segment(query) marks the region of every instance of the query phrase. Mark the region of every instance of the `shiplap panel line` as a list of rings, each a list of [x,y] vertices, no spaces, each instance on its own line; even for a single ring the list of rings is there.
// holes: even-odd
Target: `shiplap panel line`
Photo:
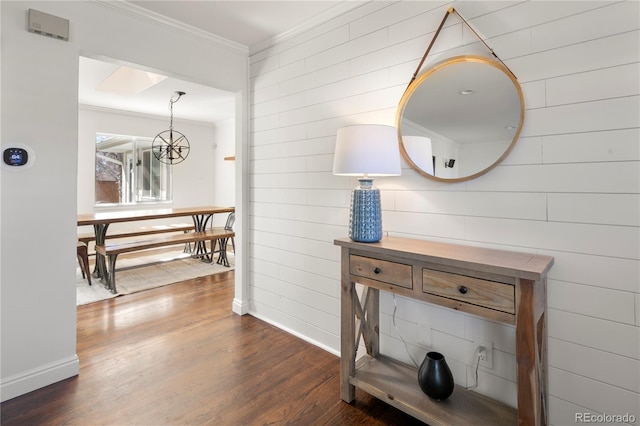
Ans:
[[[638,400],[638,394],[616,386],[609,383],[600,382],[589,377],[582,376],[552,367],[549,370],[550,377],[549,384],[549,388],[552,394],[559,398],[564,399],[575,404],[588,407],[599,412],[605,412],[611,414],[622,414],[629,413],[635,416],[636,420],[640,418],[640,405],[637,404]],[[602,397],[607,394],[607,398]]]
[[[272,292],[264,288],[259,287],[253,286],[254,291],[260,293],[255,300],[261,300],[266,305],[270,306],[283,312],[288,312],[292,317],[300,320],[305,323],[320,327],[325,327],[324,329],[332,334],[339,335],[340,329],[340,316],[327,313],[301,301],[290,298],[281,293]],[[289,309],[285,308],[289,305]]]
[[[628,193],[611,194],[607,193],[547,193],[548,215],[548,220],[555,222],[566,222],[599,225],[623,226],[640,227],[640,194]]]
[[[339,318],[340,314],[340,310],[338,300],[340,299],[306,287],[297,287],[295,283],[282,280],[281,277],[270,277],[266,275],[262,275],[259,271],[253,271],[257,274],[261,275],[260,279],[255,281],[255,287],[260,288],[264,291],[273,294],[278,294],[273,290],[277,289],[279,293],[286,294],[288,299],[298,303],[306,305],[315,310],[323,311],[325,305],[330,304],[336,307],[328,312],[325,308],[325,313],[333,316]]]
[[[509,6],[496,10],[490,10],[486,13],[468,20],[471,24],[475,28],[489,40],[511,35],[520,31],[541,28],[546,31],[550,31],[551,27],[559,27],[561,33],[567,28],[567,22],[575,19],[584,20],[585,15],[594,14],[598,16],[602,16],[602,10],[612,5],[594,2],[566,3],[555,10],[553,16],[549,16],[546,7],[524,1],[515,3],[505,3]],[[517,22],[517,25],[505,26],[503,22]],[[465,16],[466,9],[461,9],[461,13]],[[601,26],[606,28],[606,20]],[[552,34],[558,36],[554,30]]]
[[[547,308],[549,329],[548,336],[554,338],[631,358],[640,361],[640,337],[637,326],[606,320],[596,317],[569,312],[553,308]]]
[[[586,285],[585,284],[549,279],[547,287],[547,307],[581,315],[589,316],[634,326],[635,322],[634,294],[638,293]]]
[[[337,260],[329,256],[325,257],[320,257],[316,255],[312,255],[286,250],[280,247],[261,246],[255,243],[251,243],[253,258],[264,260],[275,265],[280,265],[326,277],[335,279],[339,278],[339,274],[336,270]]]
[[[600,226],[604,225],[612,227],[616,227],[625,228],[629,229],[629,231],[637,230],[638,226],[637,224],[616,224],[600,222],[592,221],[568,220],[543,220],[544,222],[560,224],[565,224],[588,225]],[[468,217],[488,217],[486,216],[470,216]],[[610,257],[623,258],[618,256],[612,256]],[[604,255],[608,258],[609,256]],[[636,259],[635,257],[631,259]]]
[[[266,212],[263,217],[254,219],[255,225],[251,228],[256,231],[263,231],[273,236],[280,235],[286,235],[296,237],[307,238],[314,241],[323,241],[330,244],[326,239],[344,232],[347,228],[349,214],[348,210],[345,209],[337,214],[332,220],[336,222],[331,224],[297,220],[289,218],[281,219],[277,213],[273,213],[274,210]],[[336,223],[346,217],[347,223]]]
[[[563,308],[553,307],[554,308],[549,307],[549,309],[552,309],[556,311],[561,312],[568,314],[581,316],[587,318],[603,321],[610,323],[613,325],[617,324],[623,326],[634,327],[632,328],[639,329],[632,321],[627,322],[625,321],[615,320],[607,318],[603,318],[603,316],[599,316],[594,314],[588,314],[577,312]],[[633,297],[633,293],[629,293],[628,295],[631,300]],[[559,340],[565,340],[564,338]]]
[[[258,62],[266,59],[272,56],[282,56],[293,48],[303,45],[328,33],[344,25],[348,25],[356,19],[360,19],[361,15],[375,12],[384,3],[372,2],[367,2],[343,13],[324,23],[312,27],[294,37],[288,38],[277,43],[267,49],[265,49],[250,56],[250,59]]]
[[[547,110],[551,108],[572,106],[579,105],[583,105],[591,103],[595,103],[630,98],[637,100],[639,94],[627,94],[629,95],[618,96],[602,97],[597,99],[589,100],[583,100],[568,102],[560,103],[556,103],[548,105],[530,108],[526,108],[525,117],[527,112],[535,112],[541,110]],[[635,126],[623,126],[617,127],[611,130],[631,130],[639,128]],[[592,130],[583,133],[605,131],[607,131],[606,130]],[[562,134],[571,134],[578,133],[580,132],[568,132]],[[525,137],[533,137],[533,135],[528,135]],[[544,135],[538,135],[541,136],[546,136]]]
[[[549,426],[564,426],[576,424],[576,413],[583,413],[598,414],[594,410],[583,407],[550,394],[548,399],[549,403],[549,414],[550,419]],[[610,423],[608,426],[613,426]]]
[[[254,133],[269,130],[274,130],[291,127],[304,124],[309,125],[317,124],[333,120],[338,120],[343,121],[345,117],[361,115],[387,111],[391,108],[395,109],[397,106],[395,99],[400,99],[400,93],[397,87],[386,87],[386,93],[379,93],[379,91],[374,91],[335,100],[326,105],[321,103],[302,108],[297,111],[294,109],[271,116],[266,116],[260,117],[251,121],[252,129]],[[370,108],[364,111],[360,110],[355,110],[354,107],[359,102],[366,102]],[[393,120],[387,120],[386,124],[393,125]],[[389,101],[389,99],[394,99],[394,101]]]
[[[561,45],[557,47],[552,48],[538,51],[539,52],[544,52],[548,50],[561,49],[561,48],[573,45],[579,45],[589,41],[597,40],[600,38],[604,38],[626,33],[624,32],[620,32],[615,34],[614,34],[597,38],[590,39],[577,41],[571,44],[565,45]],[[422,52],[417,52],[414,61],[416,61],[419,59]],[[513,33],[517,33],[522,32],[523,28],[513,31]],[[522,56],[530,56],[533,52],[528,52]],[[252,78],[260,76],[260,74],[254,76],[252,73]],[[488,38],[487,41],[490,42],[493,38]],[[635,30],[629,30],[625,32],[632,32]],[[498,37],[504,37],[504,33],[503,35]],[[452,24],[455,25],[462,25],[460,24]],[[534,26],[530,28],[536,28]],[[514,59],[512,58],[506,58],[509,59]],[[356,39],[351,39],[354,40]],[[518,57],[513,57],[516,58]]]
[[[256,303],[255,299],[250,300],[250,313],[255,316],[286,331],[297,335],[313,344],[321,343],[329,347],[335,347],[336,343],[339,347],[339,337],[334,333],[324,331],[327,335],[323,336],[328,340],[312,341],[308,336],[308,329],[309,323],[305,320],[289,314],[282,307],[277,305],[273,307],[267,304],[261,303]]]
[[[633,358],[613,353],[609,351],[596,349],[590,347],[553,338],[549,338],[548,355],[549,363],[559,369],[583,376],[590,377],[601,382],[614,384],[629,391],[640,392],[640,361]],[[609,364],[608,369],[594,369],[593,365]]]
[[[616,290],[620,290],[635,293],[640,292],[640,261],[599,256],[543,250],[535,250],[539,254],[552,256],[556,259],[554,265],[549,274],[549,279],[567,282],[576,282]]]
[[[559,279],[549,279],[549,286],[554,282],[558,282],[577,285],[595,289],[619,293],[629,296],[636,294],[640,294],[640,285],[635,289],[626,289],[614,288],[610,287],[605,284],[600,285],[586,282],[576,281],[571,281]],[[640,267],[640,263],[638,263],[639,268]]]
[[[365,94],[378,92],[387,87],[395,86],[389,82],[389,74],[387,69],[374,71],[357,77],[350,77],[334,81],[315,88],[307,88],[298,92],[285,95],[263,103],[254,105],[253,109],[254,113],[253,117],[257,118],[275,113],[284,113],[304,107],[310,107],[325,103],[328,101],[335,101]]]
[[[289,75],[289,78],[297,78],[333,67],[342,63],[349,63],[370,53],[370,46],[375,46],[379,43],[374,43],[371,38],[384,36],[384,40],[388,39],[387,30],[378,30],[375,32],[355,38],[345,39],[330,45],[315,54],[320,55],[327,55],[339,59],[334,61],[325,63],[319,67],[309,66],[306,60],[309,56],[302,57],[296,61],[287,63],[279,66],[267,69],[264,73],[253,74],[250,78],[253,82],[254,88],[263,89],[265,85],[282,83],[286,81],[282,73],[283,68],[295,71]],[[360,45],[360,54],[355,56],[345,54],[354,51],[358,51],[357,46]],[[385,42],[385,49],[392,47]],[[377,68],[384,68],[383,65]]]
[[[518,80],[522,84],[584,72],[604,67],[627,64],[638,61],[638,30],[614,35],[582,43],[575,44],[571,46],[548,50],[543,52],[532,54],[509,60],[508,65],[518,71]],[[621,48],[614,50],[610,49],[610,46],[615,44]],[[552,62],[554,67],[544,66]],[[606,55],[601,53],[606,51]]]
[[[281,125],[292,125],[304,123],[312,123],[342,116],[343,113],[350,114],[350,111],[355,111],[353,106],[365,101],[369,107],[368,111],[375,111],[398,106],[396,101],[391,102],[390,99],[399,99],[405,88],[399,85],[390,85],[377,88],[374,90],[369,90],[344,96],[340,96],[321,101],[315,100],[300,106],[281,111],[279,114],[283,121]],[[357,113],[363,113],[359,106]]]
[[[579,404],[574,401],[550,394],[549,397],[550,405],[562,403],[572,408],[567,407],[561,415],[556,415],[555,409],[552,413],[551,418],[558,422],[550,422],[549,426],[564,426],[577,424],[576,416],[581,416],[581,418],[585,418],[586,414],[592,415],[594,419],[599,418],[596,416],[607,414],[611,415],[613,413],[609,410],[598,411]],[[616,426],[612,423],[597,423],[606,426]],[[636,425],[636,423],[618,423],[616,424],[629,425]],[[627,414],[628,410],[622,413],[621,415]]]
[[[551,388],[551,425],[573,424],[575,410],[609,412],[617,407],[616,398],[638,397],[638,387],[628,376],[640,363],[634,343],[640,324],[640,253],[632,247],[638,223],[633,208],[640,186],[632,181],[640,174],[640,123],[636,117],[638,84],[632,81],[639,62],[635,2],[598,3],[580,2],[519,2],[514,4],[474,2],[459,5],[461,12],[516,74],[526,95],[525,129],[513,152],[499,167],[472,182],[447,185],[425,179],[406,167],[399,178],[375,179],[383,197],[383,227],[392,234],[555,256],[556,262],[549,275],[549,342],[556,350],[550,374],[553,380],[569,376],[572,385]],[[332,177],[330,166],[336,128],[355,122],[394,123],[398,99],[381,89],[393,84],[404,89],[448,4],[441,4],[413,17],[404,2],[397,2],[382,10],[356,14],[277,47],[278,55],[264,67],[264,74],[251,74],[252,100],[258,115],[276,111],[285,112],[254,121],[250,144],[259,148],[252,151],[252,206],[252,238],[251,282],[277,294],[259,293],[252,302],[258,311],[298,332],[316,335],[314,328],[304,317],[305,301],[286,293],[296,285],[336,295],[339,282],[325,276],[314,282],[305,264],[327,256],[337,263],[336,253],[317,245],[347,234],[349,195],[356,181]],[[458,313],[448,316],[422,305],[400,301],[403,321],[429,327],[445,333],[480,334],[502,347],[509,341],[509,330]],[[389,83],[372,82],[373,96],[390,99],[387,106],[370,112],[370,103],[357,96],[343,96],[343,102],[332,102],[338,88],[374,71],[388,75]],[[496,210],[513,199],[527,199],[534,213],[508,208],[502,216],[481,200],[465,209],[460,200],[481,199],[484,193],[493,194]],[[436,53],[439,59],[456,50],[455,42],[470,42],[470,35],[458,22],[444,29],[449,38]],[[618,360],[616,367],[599,373],[581,359],[566,359],[576,352],[592,360]],[[469,372],[472,363],[463,360],[468,343],[451,341],[451,349]],[[340,36],[339,24],[350,27],[350,42],[332,45]],[[487,379],[479,392],[490,395],[503,385]],[[330,216],[321,217],[312,212],[316,205],[335,207]],[[590,386],[608,392],[597,401],[585,394]],[[335,313],[336,307],[311,303],[322,311]],[[320,338],[339,347],[340,342],[320,333]],[[582,303],[579,297],[571,298],[574,291],[589,298]],[[314,135],[325,138],[319,151]],[[297,319],[277,311],[292,309]],[[396,334],[387,322],[383,333]],[[451,324],[463,325],[461,330],[449,329]],[[301,302],[282,302],[281,296]],[[314,289],[327,283],[332,289]],[[387,309],[392,301],[381,298]],[[316,105],[301,113],[305,105]],[[313,269],[311,274],[329,272]]]
[[[630,29],[628,30],[615,32],[601,36],[581,40],[566,44],[562,44],[526,53],[520,56],[509,57],[508,60],[516,60],[525,57],[534,56],[540,54],[552,53],[559,50],[568,49],[590,43],[595,42],[606,41],[609,39],[629,35],[633,35],[639,31],[636,29]],[[551,77],[546,77],[542,79],[547,79],[567,76],[600,69],[600,68],[593,68],[586,71],[578,71]],[[635,62],[633,61],[618,63],[611,66],[618,66],[631,64]],[[533,82],[538,80],[527,80],[528,83]],[[607,66],[603,66],[602,68],[608,68]]]
[[[254,258],[268,261],[275,265],[287,266],[296,269],[303,270],[308,261],[316,261],[325,265],[329,269],[340,261],[336,251],[329,248],[325,249],[326,253],[316,252],[312,255],[308,254],[303,254],[299,251],[287,248],[285,244],[278,243],[273,245],[263,241],[256,241],[251,244],[255,252]],[[282,255],[288,256],[289,260],[276,260],[263,254],[265,252],[269,250],[270,254],[272,250],[277,252]],[[335,278],[335,273],[329,274],[324,270],[315,268],[308,272],[329,278]],[[322,243],[322,241],[316,240],[308,240],[311,242]]]

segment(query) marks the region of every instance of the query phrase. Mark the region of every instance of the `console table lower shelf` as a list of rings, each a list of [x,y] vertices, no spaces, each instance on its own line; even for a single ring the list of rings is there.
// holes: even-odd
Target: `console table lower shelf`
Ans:
[[[546,327],[546,276],[553,263],[553,258],[548,256],[386,236],[379,243],[358,243],[346,238],[335,240],[335,244],[341,246],[341,399],[349,404],[354,400],[356,387],[433,426],[443,425],[503,425],[544,426],[548,424],[547,338]],[[416,370],[382,355],[380,345],[380,292],[389,293],[463,312],[491,321],[514,325],[516,335],[515,344],[517,399],[517,410],[475,392],[456,387],[452,396],[440,402],[430,400],[419,387]],[[365,345],[367,357],[355,360],[361,341]]]
[[[494,426],[507,425],[513,426],[518,423],[517,410],[502,403],[456,385],[454,392],[449,398],[443,401],[435,401],[426,396],[419,387],[416,369],[384,356],[373,357],[365,355],[357,361],[355,375],[349,378],[350,384],[432,426],[490,425]]]

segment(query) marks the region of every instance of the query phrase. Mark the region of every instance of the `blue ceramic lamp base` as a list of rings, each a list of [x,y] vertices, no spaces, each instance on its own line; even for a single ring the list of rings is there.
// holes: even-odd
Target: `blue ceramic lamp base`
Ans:
[[[349,236],[353,241],[371,243],[380,241],[383,235],[382,226],[382,217],[380,195],[379,189],[373,187],[373,179],[367,178],[359,178],[360,186],[352,191],[349,231]]]

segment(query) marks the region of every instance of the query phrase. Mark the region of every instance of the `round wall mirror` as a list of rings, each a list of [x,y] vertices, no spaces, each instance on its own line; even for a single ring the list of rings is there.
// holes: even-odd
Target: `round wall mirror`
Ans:
[[[448,59],[433,66],[418,77],[409,85],[400,102],[396,118],[401,153],[411,167],[426,177],[440,181],[452,182],[468,180],[484,174],[501,162],[508,154],[518,139],[524,120],[524,101],[521,87],[513,75],[503,64],[485,57],[466,55]]]

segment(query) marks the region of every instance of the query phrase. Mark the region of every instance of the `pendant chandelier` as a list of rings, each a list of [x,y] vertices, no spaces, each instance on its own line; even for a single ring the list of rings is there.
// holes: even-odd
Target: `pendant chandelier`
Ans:
[[[189,153],[190,149],[189,141],[185,135],[180,132],[173,129],[173,105],[186,93],[181,91],[176,91],[174,96],[170,100],[169,107],[171,115],[170,118],[170,125],[168,130],[163,131],[156,135],[152,143],[152,151],[156,159],[163,163],[172,164],[177,164],[185,160]]]

